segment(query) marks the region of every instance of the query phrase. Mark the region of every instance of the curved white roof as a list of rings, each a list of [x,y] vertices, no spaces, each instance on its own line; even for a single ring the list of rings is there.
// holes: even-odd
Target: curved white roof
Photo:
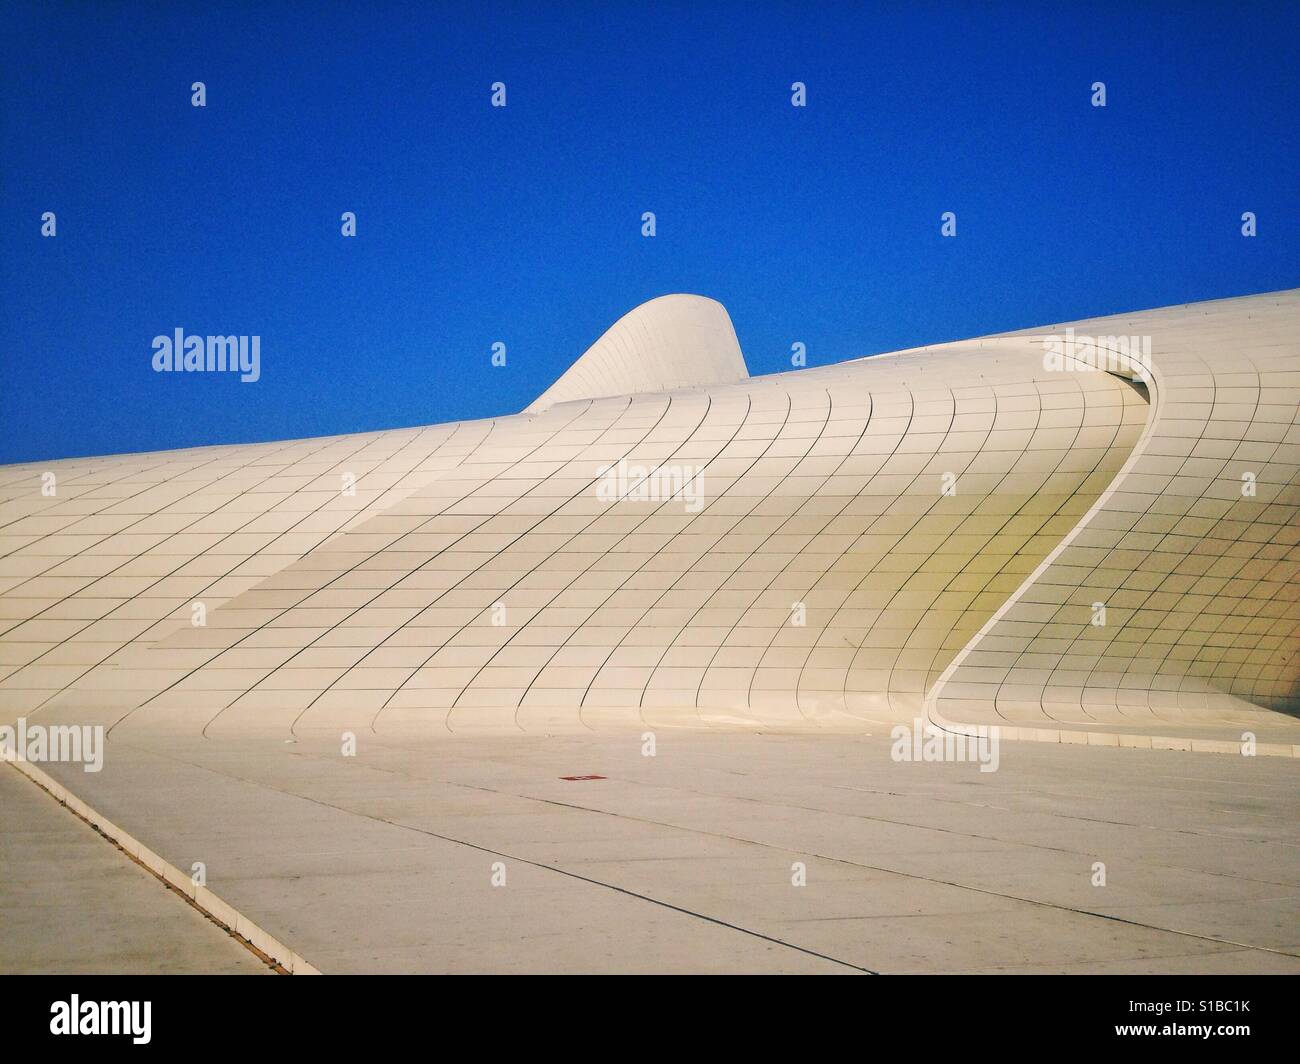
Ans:
[[[526,409],[536,413],[557,403],[739,382],[749,375],[729,316],[722,304],[698,295],[670,294],[643,303],[617,320],[548,390]]]

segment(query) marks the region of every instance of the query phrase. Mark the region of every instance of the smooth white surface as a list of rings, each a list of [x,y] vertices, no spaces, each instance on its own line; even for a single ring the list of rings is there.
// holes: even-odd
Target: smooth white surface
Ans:
[[[749,376],[729,315],[720,303],[700,296],[674,293],[650,301],[633,309],[607,330],[548,390],[526,409],[533,414],[558,403],[738,382]]]

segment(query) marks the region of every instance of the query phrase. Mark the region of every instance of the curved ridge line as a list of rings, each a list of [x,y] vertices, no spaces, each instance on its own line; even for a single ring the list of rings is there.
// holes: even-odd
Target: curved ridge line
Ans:
[[[1089,525],[1094,518],[1108,503],[1144,454],[1156,427],[1164,400],[1163,391],[1153,367],[1133,358],[1126,352],[1110,350],[1110,354],[1137,370],[1147,383],[1150,395],[1150,410],[1146,425],[1121,469],[1084,515],[962,648],[925,695],[922,708],[925,720],[942,730],[971,736],[979,726],[949,720],[938,711],[938,700],[942,690],[968,656]],[[1040,740],[1062,742],[1061,735],[1082,736],[1081,742],[1089,742],[1088,735],[1116,737],[1116,742],[1098,745],[1120,745],[1119,737],[1127,733],[1099,733],[996,725],[1006,738],[1036,738],[1039,732],[1058,737]],[[1020,338],[1032,344],[1042,344],[1045,334]],[[1190,743],[1190,740],[1168,739],[1170,743]],[[1154,741],[1152,736],[1130,736],[1139,739],[1144,738]],[[1096,366],[1088,366],[1092,370],[1100,372]],[[1067,356],[1067,361],[1076,361]]]

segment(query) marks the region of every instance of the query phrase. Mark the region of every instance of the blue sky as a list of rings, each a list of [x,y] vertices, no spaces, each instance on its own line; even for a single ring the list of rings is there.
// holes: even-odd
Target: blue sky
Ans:
[[[730,311],[752,374],[787,369],[791,342],[805,342],[811,364],[1060,320],[1300,286],[1300,80],[1294,75],[1300,4],[861,4],[389,4],[360,4],[3,4],[0,62],[0,462],[352,432],[517,412],[625,311],[656,294],[687,290],[720,299]],[[261,381],[151,371],[153,336],[185,331],[261,336]],[[958,236],[940,237],[941,212],[957,213]],[[357,213],[358,236],[340,236],[341,212]],[[807,107],[790,106],[791,82],[807,83]],[[1240,215],[1257,213],[1259,236],[1242,238]],[[490,107],[492,82],[507,84],[507,107]],[[1090,106],[1092,82],[1106,82],[1107,107]],[[207,84],[207,107],[191,107],[192,82]],[[57,237],[40,236],[44,211],[57,213]],[[490,366],[493,342],[507,344],[507,367]],[[657,236],[640,236],[645,210],[657,213]]]

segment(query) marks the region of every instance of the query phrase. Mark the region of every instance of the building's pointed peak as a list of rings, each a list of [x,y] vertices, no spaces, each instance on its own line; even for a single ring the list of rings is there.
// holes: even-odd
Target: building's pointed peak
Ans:
[[[747,379],[748,372],[727,310],[716,300],[692,294],[668,294],[639,305],[613,324],[560,378],[526,409],[535,413],[561,402],[733,383]]]

